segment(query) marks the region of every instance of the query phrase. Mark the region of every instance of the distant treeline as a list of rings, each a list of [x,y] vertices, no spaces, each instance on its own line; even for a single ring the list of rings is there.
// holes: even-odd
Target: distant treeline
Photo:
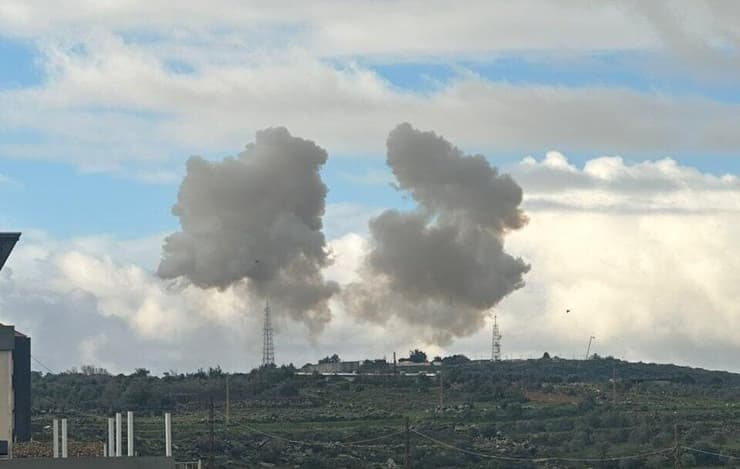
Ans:
[[[155,377],[143,368],[129,374],[112,375],[102,368],[87,366],[58,374],[34,372],[32,378],[32,409],[35,414],[55,413],[76,411],[108,413],[125,409],[153,414],[182,407],[204,408],[211,398],[220,401],[224,399],[227,378],[232,400],[297,398],[303,386],[312,386],[319,377],[296,376],[294,366],[259,368],[246,373],[225,374],[219,367],[188,373],[169,372]],[[632,363],[610,358],[595,358],[588,360],[566,360],[545,356],[541,359],[497,362],[469,361],[457,356],[429,369],[442,370],[448,383],[457,383],[465,388],[477,389],[484,385],[492,389],[498,383],[518,383],[522,388],[536,389],[549,385],[573,383],[607,383],[615,377],[621,389],[647,382],[663,382],[692,387],[699,386],[719,391],[723,388],[740,386],[740,374],[668,365]],[[387,377],[358,376],[357,381],[385,379],[393,386],[407,386],[413,379],[400,377],[398,383]]]

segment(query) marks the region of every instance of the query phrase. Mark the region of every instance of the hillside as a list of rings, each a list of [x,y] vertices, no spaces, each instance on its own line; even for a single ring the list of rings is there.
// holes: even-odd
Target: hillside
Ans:
[[[523,361],[477,362],[428,368],[443,375],[441,387],[438,376],[372,376],[334,377],[314,375],[298,376],[292,367],[255,370],[246,374],[223,374],[220,369],[155,377],[142,370],[130,375],[111,376],[90,368],[83,373],[33,375],[33,429],[38,453],[51,438],[48,426],[54,415],[70,419],[70,438],[82,443],[103,442],[107,434],[107,417],[118,411],[135,411],[137,450],[142,455],[163,453],[163,411],[173,412],[175,453],[179,460],[206,458],[211,454],[210,402],[213,398],[213,455],[219,467],[245,467],[261,463],[293,467],[388,467],[405,461],[405,418],[409,418],[409,456],[416,467],[593,467],[593,463],[559,460],[532,462],[544,458],[609,458],[647,454],[641,457],[600,463],[600,467],[664,467],[673,461],[677,430],[678,446],[687,447],[680,456],[685,468],[734,463],[730,460],[698,451],[740,456],[740,375],[668,365],[632,363],[611,359],[576,360],[544,359]],[[230,400],[228,410],[225,402],[227,380]]]

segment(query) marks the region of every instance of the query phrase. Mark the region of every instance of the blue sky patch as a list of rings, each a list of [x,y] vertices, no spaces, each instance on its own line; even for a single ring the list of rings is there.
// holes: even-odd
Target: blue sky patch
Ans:
[[[13,40],[0,36],[0,89],[6,88],[20,88],[32,86],[40,84],[43,80],[43,71],[39,65],[39,54],[33,43],[29,42]]]

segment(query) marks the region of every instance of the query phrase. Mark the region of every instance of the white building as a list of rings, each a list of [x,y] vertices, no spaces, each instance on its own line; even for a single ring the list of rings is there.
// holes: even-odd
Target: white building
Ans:
[[[13,353],[15,342],[15,332],[13,327],[0,327],[0,457],[12,454],[12,444],[14,437],[14,425],[15,415],[14,411],[13,362]],[[20,233],[0,233],[0,271],[20,236]]]

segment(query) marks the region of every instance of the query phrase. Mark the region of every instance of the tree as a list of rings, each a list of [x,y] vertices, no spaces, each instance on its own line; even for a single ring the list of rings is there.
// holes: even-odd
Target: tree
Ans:
[[[339,363],[341,360],[339,356],[335,353],[335,354],[326,357],[319,360],[318,364],[333,363]]]
[[[548,352],[544,352],[543,357],[542,355],[542,360],[550,360],[551,358],[549,353]]]
[[[442,363],[446,365],[459,365],[464,364],[470,362],[470,359],[464,355],[460,354],[456,354],[442,358]]]
[[[420,350],[416,349],[412,350],[414,351],[410,351],[409,358],[410,361],[416,363],[422,363],[426,362],[427,358],[427,357],[426,353]]]
[[[145,377],[149,376],[150,372],[150,371],[144,368],[136,368],[132,376],[141,377]]]

